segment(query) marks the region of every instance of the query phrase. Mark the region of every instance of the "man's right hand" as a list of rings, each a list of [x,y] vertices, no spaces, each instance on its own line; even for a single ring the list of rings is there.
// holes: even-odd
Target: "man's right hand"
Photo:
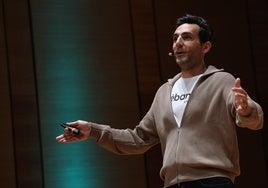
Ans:
[[[78,120],[74,122],[65,123],[69,126],[75,128],[79,130],[79,134],[75,134],[73,131],[68,128],[65,128],[64,130],[64,134],[62,134],[56,137],[56,141],[60,143],[69,143],[74,142],[83,141],[89,138],[89,136],[91,128],[90,123],[86,121],[80,120]]]

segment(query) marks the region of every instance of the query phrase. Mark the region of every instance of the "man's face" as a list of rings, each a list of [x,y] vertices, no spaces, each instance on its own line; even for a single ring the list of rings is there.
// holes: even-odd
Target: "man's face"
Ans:
[[[203,44],[201,44],[199,37],[199,26],[195,24],[181,24],[175,31],[173,37],[173,50],[176,62],[181,68],[185,70],[190,69],[201,64],[202,63],[204,63],[204,56],[206,52],[203,49]]]

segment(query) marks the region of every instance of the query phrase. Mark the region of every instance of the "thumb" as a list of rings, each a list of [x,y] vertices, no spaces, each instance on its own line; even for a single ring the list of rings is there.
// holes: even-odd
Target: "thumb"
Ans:
[[[235,84],[234,87],[241,87],[241,82],[240,78],[238,78],[235,80]]]

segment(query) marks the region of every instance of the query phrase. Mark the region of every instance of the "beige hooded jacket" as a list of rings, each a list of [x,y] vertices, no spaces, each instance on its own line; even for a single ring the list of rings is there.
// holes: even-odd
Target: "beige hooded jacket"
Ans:
[[[190,99],[185,109],[180,129],[177,125],[173,113],[171,103],[171,93],[172,87],[181,74],[177,75],[161,86],[157,92],[151,107],[147,113],[137,126],[133,130],[129,129],[120,130],[114,129],[107,125],[103,125],[95,123],[91,123],[91,133],[90,137],[96,139],[99,145],[110,151],[119,154],[141,154],[145,152],[153,146],[159,143],[161,144],[163,159],[163,165],[160,172],[161,177],[165,183],[165,187],[181,182],[217,176],[230,178],[232,181],[240,174],[239,159],[239,153],[236,130],[236,125],[240,127],[245,127],[255,130],[262,128],[263,124],[263,112],[261,107],[249,97],[247,112],[242,115],[236,114],[234,103],[234,96],[231,88],[234,86],[235,78],[230,74],[210,65],[197,83],[191,94]]]

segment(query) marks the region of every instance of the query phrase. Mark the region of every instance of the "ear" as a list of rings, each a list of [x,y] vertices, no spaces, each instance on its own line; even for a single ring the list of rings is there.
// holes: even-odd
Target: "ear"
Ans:
[[[203,43],[203,50],[204,54],[208,53],[210,50],[212,46],[211,42],[209,41],[205,41],[207,42]]]

